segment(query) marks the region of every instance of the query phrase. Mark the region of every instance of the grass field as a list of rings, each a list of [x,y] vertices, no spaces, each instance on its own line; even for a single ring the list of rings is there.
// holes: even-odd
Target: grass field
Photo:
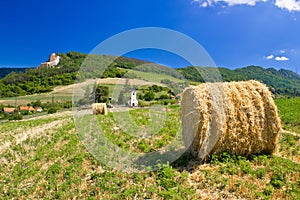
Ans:
[[[184,82],[184,80],[182,80],[175,78],[175,77],[164,74],[155,73],[149,72],[145,72],[133,70],[128,70],[127,73],[129,74],[133,74],[138,77],[138,79],[146,80],[147,81],[159,83],[163,80],[167,79],[173,82],[180,83],[180,82]]]
[[[280,98],[275,100],[277,106],[279,110],[279,112],[284,128],[285,129],[294,132],[300,133],[300,99],[299,97],[297,98],[292,98],[288,99],[284,98]]]
[[[124,173],[111,169],[95,159],[90,155],[78,138],[75,126],[70,113],[49,115],[49,117],[15,122],[0,123],[0,199],[37,199],[41,198],[52,199],[174,199],[299,199],[300,189],[300,149],[299,125],[300,119],[296,116],[300,115],[299,99],[277,99],[276,103],[279,109],[280,115],[286,129],[297,132],[293,135],[284,132],[280,141],[281,146],[279,155],[270,156],[266,155],[254,155],[248,158],[232,156],[225,153],[219,156],[212,156],[211,162],[201,165],[188,155],[184,155],[176,162],[171,165],[164,165],[159,171],[140,173]],[[168,143],[172,138],[179,122],[179,107],[168,107],[168,115],[165,129],[163,129],[153,138],[146,140],[142,144],[138,143],[134,137],[130,137],[120,130],[113,132],[112,128],[115,124],[112,114],[105,116],[98,116],[98,120],[107,123],[104,130],[114,144],[131,151],[142,152],[147,152],[155,150]],[[147,126],[149,122],[148,109],[130,110],[134,119],[140,119],[140,126]],[[160,136],[164,140],[159,140]]]
[[[74,87],[82,88],[86,85],[92,86],[93,80],[90,79],[82,83],[78,83],[74,85],[60,86],[56,87],[52,92],[39,94],[16,97],[0,98],[0,104],[7,105],[15,105],[19,106],[22,105],[26,105],[31,102],[39,100],[44,103],[51,102],[53,97],[55,102],[65,102],[72,101]],[[96,82],[101,85],[105,85],[109,87],[111,93],[114,89],[115,86],[117,90],[124,87],[122,87],[125,83],[127,79],[115,78],[109,78],[105,79],[100,79]],[[131,86],[150,86],[154,84],[164,86],[164,85],[158,82],[154,82],[137,79],[128,79]],[[136,72],[139,73],[144,74],[143,77],[150,76],[148,77],[154,76],[148,73],[144,72]],[[161,75],[157,74],[160,78],[167,77],[167,75]],[[80,91],[80,89],[75,89],[76,93]],[[158,78],[154,78],[155,80]]]

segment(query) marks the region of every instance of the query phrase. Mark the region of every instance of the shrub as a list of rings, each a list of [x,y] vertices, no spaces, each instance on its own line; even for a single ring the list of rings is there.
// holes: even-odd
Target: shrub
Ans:
[[[55,108],[49,108],[47,112],[48,114],[52,114],[57,112],[57,109]]]
[[[262,179],[266,174],[266,170],[263,168],[258,168],[255,172],[256,177],[260,179]]]
[[[169,189],[175,187],[177,184],[177,182],[175,178],[175,170],[170,166],[166,165],[157,172],[157,179],[156,177],[157,184],[166,189]]]
[[[155,95],[153,91],[151,91],[147,92],[144,96],[144,98],[146,101],[150,101],[154,100]]]
[[[23,119],[23,115],[19,113],[12,113],[14,114],[10,115],[8,119],[11,120],[22,120]]]
[[[160,100],[170,99],[170,96],[165,94],[161,94],[163,95],[159,95],[161,96],[157,99]]]
[[[278,189],[282,187],[284,185],[285,177],[284,178],[285,174],[274,173],[272,177],[270,183],[273,187]]]

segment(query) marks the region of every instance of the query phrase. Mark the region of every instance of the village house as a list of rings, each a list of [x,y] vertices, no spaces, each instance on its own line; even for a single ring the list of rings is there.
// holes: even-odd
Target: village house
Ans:
[[[4,113],[11,114],[9,113],[14,113],[16,109],[14,108],[4,108]]]
[[[35,111],[40,112],[44,111],[43,110],[41,107],[37,107],[36,106]]]
[[[20,106],[20,111],[33,111],[31,112],[36,111],[32,106],[31,106]]]

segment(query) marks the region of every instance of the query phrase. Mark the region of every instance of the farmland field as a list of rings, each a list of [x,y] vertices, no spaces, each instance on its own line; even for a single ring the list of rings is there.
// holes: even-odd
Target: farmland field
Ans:
[[[93,82],[93,79],[89,79],[84,82],[71,85],[55,87],[52,92],[24,96],[14,97],[0,98],[0,104],[7,105],[25,105],[34,101],[40,100],[40,101],[44,103],[53,101],[52,100],[54,97],[54,101],[63,102],[67,102],[72,100],[73,92],[73,88],[79,87],[78,88],[85,86],[83,85],[89,85],[90,87]],[[125,84],[126,80],[125,78],[108,78],[106,79],[98,79],[97,82],[99,84],[109,86],[111,92],[115,86],[117,88],[121,88],[121,86]],[[165,85],[158,82],[154,82],[136,79],[128,79],[130,85],[141,86],[154,85],[154,84],[162,86],[164,86]],[[159,75],[160,78],[166,77],[168,76],[163,75]],[[148,73],[144,72],[143,72],[144,76]],[[150,74],[149,77],[151,77]]]
[[[133,74],[138,77],[139,77],[139,79],[145,80],[153,82],[159,83],[163,80],[167,79],[174,82],[181,83],[179,82],[184,82],[184,80],[182,80],[175,78],[175,77],[164,74],[157,73],[151,72],[145,72],[134,70],[127,70],[128,75],[129,74]]]
[[[173,164],[164,165],[161,169],[153,172],[135,173],[128,173],[117,171],[106,166],[91,156],[80,141],[70,112],[55,114],[41,118],[0,124],[0,199],[36,199],[40,198],[55,199],[85,198],[92,199],[203,199],[295,199],[299,198],[300,190],[300,141],[299,116],[300,112],[299,99],[279,99],[275,100],[285,129],[295,134],[283,133],[280,142],[281,147],[278,155],[254,155],[248,158],[229,155],[225,153],[219,156],[214,155],[208,163],[201,165],[188,155],[184,155]],[[172,139],[174,132],[179,124],[179,107],[166,107],[168,111],[168,119],[165,126],[169,128],[162,129],[152,140],[147,140],[140,144],[120,130],[115,131],[111,130],[115,125],[113,115],[97,117],[99,121],[104,120],[107,126],[103,127],[105,132],[115,144],[130,151],[145,152],[153,151],[168,143]],[[149,122],[148,109],[130,110],[134,119],[139,119],[140,126],[146,126]],[[158,140],[161,136],[162,140]]]

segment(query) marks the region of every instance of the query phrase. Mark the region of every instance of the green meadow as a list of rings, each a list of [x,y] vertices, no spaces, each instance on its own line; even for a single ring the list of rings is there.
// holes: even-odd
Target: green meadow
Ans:
[[[277,99],[276,103],[285,129],[294,133],[283,133],[280,140],[280,151],[278,155],[256,155],[245,157],[230,155],[225,152],[221,155],[213,155],[207,163],[201,164],[189,155],[184,154],[175,163],[162,165],[159,170],[150,172],[136,173],[126,173],[112,169],[93,157],[86,149],[79,139],[73,119],[70,113],[53,114],[46,117],[20,121],[13,121],[0,124],[0,199],[71,199],[75,198],[82,199],[202,199],[209,198],[220,199],[224,198],[233,199],[299,199],[300,189],[300,145],[299,116],[300,112],[299,99]],[[166,106],[167,111],[165,122],[160,130],[152,138],[140,140],[120,129],[114,129],[116,122],[112,113],[107,116],[97,116],[97,120],[105,133],[112,143],[125,150],[141,153],[155,151],[171,142],[177,132],[180,121],[180,108],[176,106]],[[129,110],[130,114],[139,127],[148,127],[150,117],[148,108]]]

